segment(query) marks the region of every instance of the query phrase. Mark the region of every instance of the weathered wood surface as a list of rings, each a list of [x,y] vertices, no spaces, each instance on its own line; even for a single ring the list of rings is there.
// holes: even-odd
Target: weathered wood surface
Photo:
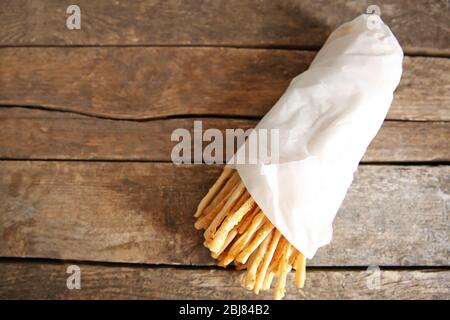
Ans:
[[[66,284],[68,275],[65,270],[71,264],[30,262],[26,263],[2,261],[0,265],[0,299],[181,299],[273,299],[273,289],[256,295],[242,288],[239,280],[241,272],[230,270],[214,270],[162,267],[162,268],[118,266],[101,266],[89,264],[77,264],[81,271],[81,290],[68,290]],[[308,268],[305,288],[300,290],[295,287],[293,273],[288,276],[287,283],[286,299],[450,299],[450,270],[385,270],[381,269],[379,290],[372,286],[376,274],[370,271],[362,270],[312,269]]]
[[[260,117],[270,109],[286,89],[291,79],[306,69],[312,60],[315,52],[276,50],[220,48],[144,48],[140,47],[114,48],[63,48],[0,48],[0,104],[22,106],[37,106],[105,117],[128,119],[145,119],[181,115],[219,115]],[[404,74],[387,119],[418,120],[450,120],[450,63],[450,59],[438,58],[405,57]]]
[[[171,141],[171,133],[178,128],[185,128],[191,131],[193,141],[193,121],[202,121],[202,129],[215,128],[221,130],[225,137],[225,129],[246,129],[254,127],[258,120],[248,120],[209,118],[167,119],[144,121],[117,121],[67,113],[19,108],[0,108],[0,159],[39,159],[118,160],[171,161],[171,151],[178,141]],[[450,161],[450,122],[418,122],[386,121],[364,156],[363,161],[378,162],[413,161]]]
[[[293,77],[307,69],[315,54],[320,47],[333,29],[363,12],[369,4],[365,1],[290,0],[281,2],[266,0],[169,1],[139,0],[130,2],[77,0],[82,12],[82,31],[67,31],[65,24],[67,4],[56,0],[0,1],[0,159],[19,159],[35,161],[0,161],[0,257],[39,257],[53,259],[201,266],[214,265],[203,245],[201,233],[193,228],[193,211],[220,171],[217,166],[178,166],[168,163],[131,162],[135,161],[168,162],[173,143],[169,134],[176,128],[192,128],[194,116],[203,121],[204,128],[250,128],[273,106]],[[334,224],[334,239],[307,265],[337,268],[309,268],[306,289],[298,292],[289,279],[287,298],[332,299],[450,299],[449,240],[450,166],[402,166],[370,164],[361,166]],[[450,56],[449,1],[419,1],[378,1],[383,18],[397,36],[406,54],[437,57],[405,57],[402,80],[387,119],[415,121],[387,121],[362,160],[369,162],[445,162],[450,160],[450,59],[442,57]],[[181,298],[263,299],[272,297],[272,293],[256,296],[240,287],[239,272],[207,268],[81,263],[83,289],[71,291],[66,288],[66,263],[0,258],[0,298]],[[370,265],[405,266],[413,268],[383,270],[381,290],[368,290],[366,271],[348,267]],[[59,160],[101,160],[92,162]],[[427,266],[440,267],[428,270],[420,268]]]
[[[120,262],[136,262],[160,264],[209,265],[214,264],[202,244],[202,234],[193,228],[193,213],[197,204],[219,173],[220,167],[204,165],[177,165],[156,163],[131,163],[23,161],[3,161],[0,166],[0,256],[29,257]],[[405,266],[424,265],[434,266],[449,265],[449,235],[448,210],[450,195],[450,166],[361,166],[334,224],[334,237],[331,245],[322,248],[309,265],[319,266],[394,265]]]
[[[38,1],[16,0],[0,2],[0,20],[2,24],[0,31],[0,45],[173,45],[256,46],[271,47],[275,46],[309,48],[317,49],[322,45],[331,31],[341,24],[365,12],[370,3],[366,1],[291,0],[287,1],[256,0],[182,1],[178,0],[162,1],[153,0],[124,2],[103,0],[98,1],[80,0],[76,2],[81,8],[82,25],[80,31],[68,31],[65,24],[67,3],[54,0]],[[407,53],[450,55],[449,8],[448,0],[434,1],[381,0],[376,3],[381,8],[381,16],[398,38]]]

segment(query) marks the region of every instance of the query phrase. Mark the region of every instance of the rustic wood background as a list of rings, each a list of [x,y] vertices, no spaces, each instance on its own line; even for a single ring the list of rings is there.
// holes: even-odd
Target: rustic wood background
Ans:
[[[193,129],[193,120],[202,119],[206,128],[250,128],[268,111],[285,89],[291,78],[307,68],[317,51],[334,28],[364,12],[370,3],[366,1],[235,0],[191,1],[171,0],[107,1],[77,0],[82,16],[81,31],[66,30],[66,8],[72,2],[60,0],[16,0],[0,2],[0,298],[212,298],[239,299],[272,298],[272,292],[256,296],[239,287],[240,272],[216,268],[201,244],[201,233],[194,229],[192,215],[197,204],[220,171],[219,166],[197,165],[176,166],[170,162],[171,132],[178,127]],[[450,299],[449,235],[450,179],[450,1],[392,1],[377,1],[383,18],[397,36],[405,51],[404,74],[387,119],[362,161],[354,182],[336,219],[332,244],[321,249],[309,265],[305,290],[297,290],[289,280],[288,299],[376,298],[389,299]],[[66,268],[70,263],[81,266],[82,290],[68,290]],[[368,290],[367,283],[369,264],[381,267],[381,286],[379,290]]]

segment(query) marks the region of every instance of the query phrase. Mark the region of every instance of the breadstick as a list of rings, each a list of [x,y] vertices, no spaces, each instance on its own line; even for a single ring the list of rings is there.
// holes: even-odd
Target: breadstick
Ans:
[[[239,271],[242,270],[246,269],[247,267],[247,265],[246,264],[236,263],[235,264],[235,269]]]
[[[265,254],[265,255],[255,282],[254,291],[257,295],[263,286],[267,271],[281,236],[280,232],[277,230],[275,230],[268,249]]]
[[[221,248],[225,242],[228,234],[241,220],[253,207],[255,203],[253,199],[250,196],[240,207],[237,211],[227,216],[220,227],[214,235],[208,245],[209,249],[213,252],[218,252]],[[247,261],[242,261],[240,262],[244,263]]]
[[[253,254],[249,259],[249,261],[245,264],[240,263],[236,261],[234,261],[235,269],[238,270],[242,270],[247,269],[250,264],[252,263],[256,256],[256,254]],[[244,273],[241,279],[241,285],[245,287],[244,283],[245,279],[246,273]]]
[[[277,272],[279,264],[285,245],[288,244],[286,239],[282,236],[276,248],[271,262],[269,266],[269,270]]]
[[[266,290],[270,289],[271,285],[272,282],[276,272],[270,271],[266,274],[266,276],[263,283],[262,290]]]
[[[215,208],[208,213],[206,214],[201,215],[194,225],[194,227],[198,230],[205,229],[210,225],[212,221],[223,206],[229,198],[231,194],[228,194],[219,202]],[[236,185],[235,188],[237,187]]]
[[[212,209],[216,207],[219,202],[226,196],[230,194],[232,189],[240,182],[240,178],[236,170],[231,177],[225,184],[221,191],[212,199],[211,203],[206,206],[203,211],[205,215],[206,214],[209,213]]]
[[[237,227],[234,228],[234,229],[229,232],[225,241],[225,242],[217,253],[212,253],[212,255],[211,255],[214,259],[218,259],[218,258],[224,251],[229,245],[233,240],[237,234]]]
[[[232,261],[235,259],[235,258],[243,249],[249,242],[256,231],[262,224],[264,220],[264,215],[261,211],[253,219],[251,224],[244,234],[242,234],[232,246],[228,253],[222,261],[224,265],[228,265]]]
[[[283,254],[280,263],[278,273],[278,279],[275,288],[274,294],[274,298],[275,300],[279,300],[283,298],[285,294],[285,292],[286,278],[288,273],[291,269],[292,268],[289,264],[289,259],[291,254],[292,248],[292,246],[288,243],[283,251]]]
[[[233,192],[220,211],[215,217],[204,233],[204,238],[205,238],[207,242],[211,239],[217,228],[223,220],[228,212],[228,211],[240,197],[245,188],[241,181],[238,186]]]
[[[194,215],[194,217],[199,217],[203,212],[205,208],[211,201],[216,195],[221,187],[224,185],[225,181],[229,178],[232,173],[232,169],[228,167],[225,167],[219,177],[213,185],[208,191],[206,195],[200,202]]]
[[[201,222],[199,221],[195,224],[203,228],[197,228],[200,229],[206,229],[211,223],[217,214],[222,209],[226,202],[234,191],[238,186],[237,184],[234,188],[233,186],[232,192],[227,195],[217,206],[217,207],[207,214],[200,217]],[[239,199],[233,206],[226,215],[226,216],[233,212],[237,211],[237,210],[245,201],[247,196],[249,196],[247,192],[245,191],[241,196]]]
[[[248,270],[245,277],[245,281],[244,283],[246,288],[250,290],[253,290],[256,281],[257,273],[259,267],[264,257],[272,238],[272,234],[269,234],[264,240],[255,252],[255,256],[249,264]]]
[[[198,206],[195,215],[197,220],[194,226],[198,229],[204,229],[204,245],[209,248],[213,258],[218,260],[218,265],[225,267],[234,261],[235,270],[247,270],[241,279],[243,286],[257,294],[262,290],[266,290],[270,288],[274,278],[277,277],[274,293],[274,299],[281,299],[285,294],[287,275],[292,269],[296,269],[295,282],[297,287],[302,288],[305,282],[306,266],[306,260],[302,253],[295,249],[270,222],[248,192],[242,182],[237,171],[225,168],[214,185],[210,189]]]
[[[289,264],[292,265],[292,269],[296,270],[296,261],[299,254],[299,251],[297,250],[292,246],[292,252],[289,260]]]
[[[229,211],[232,213],[236,212],[245,202],[246,201],[250,198],[250,196],[245,188],[244,187],[244,192],[242,193],[240,198],[239,199],[233,206]]]
[[[256,205],[254,210],[242,220],[238,227],[238,232],[241,234],[245,232],[250,225],[251,222],[255,216],[260,210],[260,208]]]
[[[266,219],[267,221],[259,231],[249,245],[245,247],[245,248],[236,258],[237,261],[245,264],[248,258],[253,252],[266,238],[272,231],[274,227],[271,222]]]
[[[295,283],[298,288],[303,288],[304,286],[306,274],[306,257],[301,253],[298,254],[296,261],[296,268]]]

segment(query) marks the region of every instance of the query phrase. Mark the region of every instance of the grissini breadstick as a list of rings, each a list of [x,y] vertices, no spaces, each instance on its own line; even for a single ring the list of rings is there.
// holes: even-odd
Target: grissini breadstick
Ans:
[[[246,263],[247,259],[259,246],[270,233],[273,229],[274,227],[270,222],[266,222],[264,225],[258,232],[249,245],[244,248],[244,249],[236,258],[237,261],[242,263]]]
[[[237,231],[237,227],[235,227],[229,232],[225,241],[221,248],[216,252],[214,252],[210,255],[215,259],[219,259],[218,258],[226,248],[234,239],[238,233]]]
[[[211,202],[208,204],[206,206],[203,210],[203,212],[199,212],[198,215],[200,216],[203,214],[207,214],[218,205],[219,202],[225,197],[230,195],[230,191],[235,188],[236,184],[240,182],[240,179],[238,173],[234,171],[230,179],[228,179],[224,186],[216,196],[212,198]]]
[[[200,216],[205,208],[214,197],[217,194],[228,178],[233,172],[234,171],[230,168],[225,167],[222,173],[213,185],[209,190],[206,196],[200,202],[194,215],[196,218]]]
[[[241,220],[252,208],[255,204],[253,199],[250,196],[239,208],[239,209],[226,217],[222,224],[212,238],[212,239],[208,244],[208,248],[213,252],[218,252],[222,247],[226,240],[228,234]],[[242,261],[240,262],[244,263],[247,261]]]
[[[262,288],[262,290],[266,290],[270,289],[273,279],[275,275],[275,272],[271,271],[269,271],[266,275]]]
[[[275,230],[268,249],[265,254],[264,258],[258,273],[257,276],[254,288],[254,291],[257,295],[262,288],[263,288],[264,280],[266,278],[266,274],[268,269],[274,253],[281,236],[280,232],[277,230]]]
[[[230,196],[221,209],[214,218],[211,223],[205,231],[204,236],[207,241],[208,242],[216,231],[216,230],[225,217],[229,210],[239,198],[245,188],[245,186],[240,181],[237,188],[232,192]]]
[[[275,288],[274,297],[276,300],[280,300],[284,297],[285,293],[286,278],[288,273],[291,269],[292,268],[290,264],[289,263],[290,256],[292,251],[292,246],[287,242],[285,246],[284,247],[280,263],[278,267],[278,277],[277,282]]]
[[[269,289],[274,277],[277,276],[274,296],[277,300],[284,296],[287,273],[292,269],[296,269],[296,284],[303,286],[305,277],[305,260],[303,255],[292,247],[290,243],[286,240],[267,218],[249,194],[241,182],[238,173],[228,170],[219,176],[221,180],[213,190],[207,193],[207,200],[203,201],[196,215],[197,220],[194,226],[198,229],[205,229],[204,235],[205,239],[204,244],[211,252],[212,257],[218,260],[218,264],[225,267],[234,262],[236,270],[247,270],[242,279],[242,285],[249,290],[253,290],[257,294],[262,290]]]
[[[258,206],[255,206],[255,209],[248,215],[243,219],[242,224],[241,222],[238,226],[238,233],[241,234],[245,232],[249,226],[255,215],[259,213],[260,209]]]
[[[245,276],[245,280],[244,283],[245,287],[249,290],[253,290],[256,281],[257,273],[259,267],[264,257],[270,242],[271,238],[271,236],[267,236],[256,251],[255,252],[255,256],[252,260],[250,264],[250,261],[248,265],[248,270]]]
[[[245,248],[252,238],[255,233],[261,226],[264,222],[265,218],[264,214],[260,211],[253,219],[250,226],[248,228],[237,240],[231,247],[228,253],[222,263],[226,266],[233,261],[240,252]]]
[[[285,238],[283,237],[282,236],[280,240],[278,243],[277,247],[276,247],[274,255],[269,266],[269,269],[272,271],[277,271],[278,269],[279,263],[283,253],[284,247],[286,246],[287,242]]]
[[[306,275],[306,259],[304,255],[300,253],[299,253],[295,262],[296,268],[295,283],[298,288],[303,288],[304,286]]]
[[[230,196],[232,194],[228,194],[217,204],[215,208],[214,208],[208,213],[200,215],[194,226],[197,230],[205,229],[208,227],[217,214],[221,209]]]

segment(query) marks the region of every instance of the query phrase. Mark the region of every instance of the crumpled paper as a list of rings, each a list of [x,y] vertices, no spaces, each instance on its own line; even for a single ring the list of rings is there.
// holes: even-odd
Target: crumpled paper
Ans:
[[[256,164],[234,164],[247,190],[268,218],[290,243],[308,258],[312,258],[319,247],[329,244],[332,237],[332,223],[353,179],[353,175],[369,144],[380,128],[392,102],[393,93],[401,78],[403,52],[396,38],[378,16],[364,14],[341,26],[333,32],[315,58],[308,70],[293,79],[285,93],[263,119],[259,123],[255,129],[279,129],[279,158],[257,159]],[[247,147],[248,140],[239,149],[229,164]]]

